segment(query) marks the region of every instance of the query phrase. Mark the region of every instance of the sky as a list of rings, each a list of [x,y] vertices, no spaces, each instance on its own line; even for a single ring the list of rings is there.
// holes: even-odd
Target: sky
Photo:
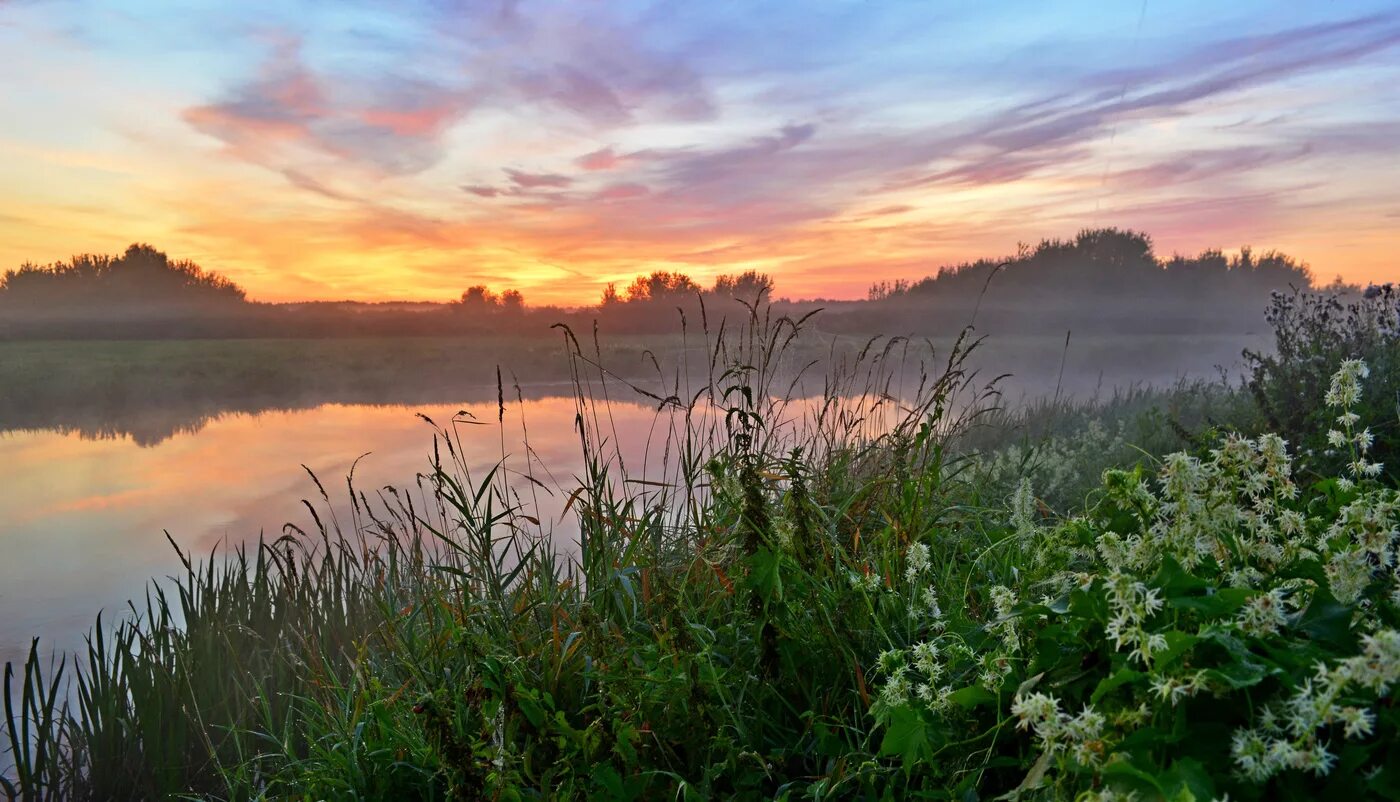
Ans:
[[[425,1],[199,2],[0,0],[0,270],[145,242],[233,278],[255,299],[449,300],[474,283],[521,290],[529,303],[594,303],[606,284],[655,270],[681,270],[701,281],[751,268],[772,274],[783,297],[855,298],[876,281],[927,276],[943,264],[1014,253],[1019,245],[1104,225],[1150,233],[1160,255],[1247,246],[1284,251],[1311,264],[1320,279],[1400,280],[1400,8],[1392,2],[846,2]]]

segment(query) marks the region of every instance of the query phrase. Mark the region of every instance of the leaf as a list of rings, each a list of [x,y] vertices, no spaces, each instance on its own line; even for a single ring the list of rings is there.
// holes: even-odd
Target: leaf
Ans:
[[[1043,671],[1022,682],[1017,688],[1016,695],[1021,696],[1036,687],[1045,674]]]
[[[529,721],[531,725],[537,728],[541,727],[545,719],[545,711],[543,707],[535,697],[535,692],[521,689],[517,689],[515,696],[515,702]]]
[[[900,756],[907,771],[915,761],[931,757],[932,753],[928,738],[927,726],[921,714],[910,707],[904,706],[893,710],[881,745],[880,754],[887,757]]]
[[[1113,674],[1101,680],[1091,695],[1091,702],[1096,704],[1103,698],[1124,685],[1144,679],[1147,675],[1143,672],[1128,668],[1122,668]]]
[[[980,686],[968,686],[952,692],[948,697],[950,701],[964,708],[973,708],[981,705],[994,704],[998,701],[997,695]]]
[[[1209,774],[1200,762],[1191,758],[1184,758],[1174,762],[1169,770],[1160,777],[1161,784],[1166,792],[1166,798],[1172,802],[1196,802],[1196,800],[1210,800],[1216,797],[1215,788]]]
[[[751,569],[750,578],[751,587],[766,599],[780,600],[782,596],[782,583],[780,573],[780,555],[768,549],[759,549],[749,560]]]
[[[1175,609],[1196,611],[1208,619],[1218,619],[1233,615],[1255,592],[1246,588],[1221,588],[1212,593],[1199,596],[1177,597],[1168,600],[1168,604]]]
[[[607,792],[606,797],[612,799],[624,799],[628,798],[624,788],[621,776],[613,767],[605,763],[600,763],[592,769],[592,778],[595,783]]]
[[[1355,643],[1355,635],[1351,628],[1352,610],[1336,600],[1327,587],[1323,585],[1316,590],[1312,601],[1299,619],[1297,626],[1316,641],[1338,649],[1352,650]]]
[[[1167,642],[1167,650],[1153,654],[1153,667],[1159,669],[1171,665],[1189,651],[1199,642],[1200,638],[1194,635],[1178,630],[1171,630],[1162,634]]]
[[[1162,786],[1153,775],[1133,765],[1130,760],[1120,760],[1109,763],[1102,770],[1102,776],[1106,779],[1116,779],[1136,789],[1152,791],[1154,796],[1166,798],[1167,795]]]
[[[1038,788],[1050,765],[1051,752],[1045,750],[1034,763],[1020,784],[1010,792],[996,798],[1000,800],[1014,800],[1019,799],[1023,792],[1029,791]]]
[[[1168,556],[1163,558],[1162,564],[1151,584],[1160,589],[1167,598],[1198,595],[1202,590],[1209,587],[1209,583],[1187,572],[1174,558]]]
[[[1222,685],[1231,689],[1239,689],[1253,686],[1260,682],[1271,673],[1265,666],[1255,661],[1231,661],[1218,668],[1206,670],[1205,676],[1213,684]]]

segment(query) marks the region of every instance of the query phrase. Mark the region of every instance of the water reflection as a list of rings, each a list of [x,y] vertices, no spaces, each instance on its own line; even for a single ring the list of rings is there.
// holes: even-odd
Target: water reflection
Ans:
[[[73,430],[10,432],[0,438],[0,661],[18,657],[35,634],[60,650],[77,647],[99,609],[124,611],[127,599],[140,597],[149,578],[172,574],[180,568],[163,530],[186,550],[207,554],[221,544],[280,534],[284,522],[308,523],[309,515],[298,501],[319,494],[301,465],[321,476],[335,504],[344,502],[344,479],[357,458],[369,451],[356,468],[356,486],[371,494],[384,485],[411,486],[416,474],[428,470],[433,431],[417,414],[445,424],[462,408],[496,423],[495,398],[480,401],[416,407],[328,404],[309,409],[221,414],[206,420],[199,432],[177,431],[153,444],[128,435],[93,439]],[[529,421],[530,451],[561,480],[577,475],[582,467],[574,421],[574,399],[555,395],[508,406],[505,426],[459,427],[468,467],[484,471],[505,455],[523,471],[521,414]],[[656,416],[652,408],[618,402],[612,409],[621,432],[645,433]],[[541,500],[542,512],[559,519],[546,494]]]
[[[196,434],[215,421],[234,416],[254,416],[312,410],[328,405],[351,405],[364,408],[435,408],[453,405],[494,403],[498,393],[497,385],[453,383],[439,386],[393,387],[371,384],[353,391],[319,392],[312,388],[288,386],[282,392],[234,393],[220,394],[213,389],[166,387],[152,396],[133,401],[124,382],[116,379],[102,383],[103,393],[90,396],[41,392],[47,388],[25,388],[40,397],[4,404],[0,397],[0,434],[42,430],[92,440],[128,440],[138,446],[156,446],[175,436]],[[535,383],[521,389],[526,399],[568,395],[570,387],[567,383]]]
[[[419,412],[445,425],[462,408],[495,425],[498,410],[496,384],[336,382],[268,383],[249,392],[228,392],[230,381],[207,383],[195,377],[182,385],[142,392],[122,379],[104,383],[102,392],[76,393],[62,381],[39,380],[0,388],[0,661],[20,657],[32,636],[41,635],[52,649],[77,648],[99,609],[120,614],[128,600],[142,595],[149,579],[174,573],[180,566],[163,533],[167,531],[186,550],[206,554],[220,544],[278,535],[286,521],[310,522],[299,501],[318,494],[301,465],[322,477],[336,502],[344,504],[343,480],[358,456],[357,486],[368,491],[386,485],[406,487],[428,467],[433,433]],[[1117,338],[1065,349],[1063,342],[1001,343],[979,354],[980,364],[1018,372],[1011,393],[1091,393],[1097,385],[1170,381],[1174,376],[1208,373],[1212,365],[1230,364],[1243,344],[1238,338],[1176,338],[1167,359],[1162,342]],[[522,403],[507,403],[504,425],[460,428],[467,467],[482,472],[506,455],[515,470],[540,476],[552,484],[572,486],[584,468],[569,385],[536,383],[521,388]],[[624,454],[640,454],[666,438],[654,404],[627,403],[613,394],[606,435]],[[568,529],[558,521],[565,493],[551,497],[536,488],[540,517],[568,541]],[[820,373],[803,392],[821,392]],[[529,460],[521,432],[529,422]],[[1161,358],[1143,358],[1150,346]]]

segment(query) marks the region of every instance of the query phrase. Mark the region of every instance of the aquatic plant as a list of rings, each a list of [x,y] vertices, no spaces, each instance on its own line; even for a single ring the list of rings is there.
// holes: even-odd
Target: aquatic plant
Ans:
[[[368,494],[347,479],[347,508],[318,483],[309,526],[202,562],[180,553],[184,573],[110,628],[100,621],[80,662],[46,664],[37,643],[25,666],[7,667],[4,699],[12,768],[0,789],[34,799],[257,798],[777,798],[1264,799],[1394,795],[1396,719],[1389,704],[1400,649],[1399,504],[1356,408],[1371,391],[1363,362],[1339,363],[1324,407],[1349,458],[1335,477],[1301,481],[1290,445],[1275,434],[1227,434],[1165,458],[1108,471],[1082,513],[1062,518],[1038,497],[1033,479],[995,496],[964,443],[997,400],[964,367],[976,340],[963,339],[935,364],[921,343],[880,339],[816,376],[790,350],[804,325],[752,304],[741,326],[706,320],[682,338],[702,344],[707,365],[647,381],[623,380],[607,367],[601,346],[562,328],[576,391],[575,419],[587,467],[573,482],[552,484],[508,455],[482,476],[466,469],[462,440],[486,429],[462,417],[434,427],[433,459],[411,486]],[[622,394],[656,403],[654,434],[640,458],[623,452],[607,405]],[[558,549],[531,501],[534,493],[559,493],[579,529],[574,549]],[[499,421],[509,395],[498,387]]]

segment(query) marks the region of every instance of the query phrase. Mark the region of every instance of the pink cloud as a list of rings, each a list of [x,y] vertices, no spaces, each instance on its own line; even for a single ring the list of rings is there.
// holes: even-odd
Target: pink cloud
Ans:
[[[650,194],[650,190],[646,186],[635,183],[617,183],[606,187],[593,196],[598,200],[621,200],[642,197]]]
[[[610,170],[622,164],[623,159],[618,156],[613,148],[610,146],[582,155],[575,160],[575,164],[584,170],[595,171]]]
[[[328,81],[308,68],[302,59],[299,39],[287,38],[277,42],[255,78],[238,87],[219,102],[187,108],[182,118],[198,131],[223,142],[231,155],[284,172],[300,166],[289,146],[296,146],[389,174],[417,173],[436,163],[443,156],[442,133],[472,108],[473,94],[416,79],[380,75],[375,81]]]
[[[530,173],[508,168],[505,171],[510,181],[518,187],[526,189],[545,188],[555,188],[569,186],[574,179],[561,174],[543,173]]]

